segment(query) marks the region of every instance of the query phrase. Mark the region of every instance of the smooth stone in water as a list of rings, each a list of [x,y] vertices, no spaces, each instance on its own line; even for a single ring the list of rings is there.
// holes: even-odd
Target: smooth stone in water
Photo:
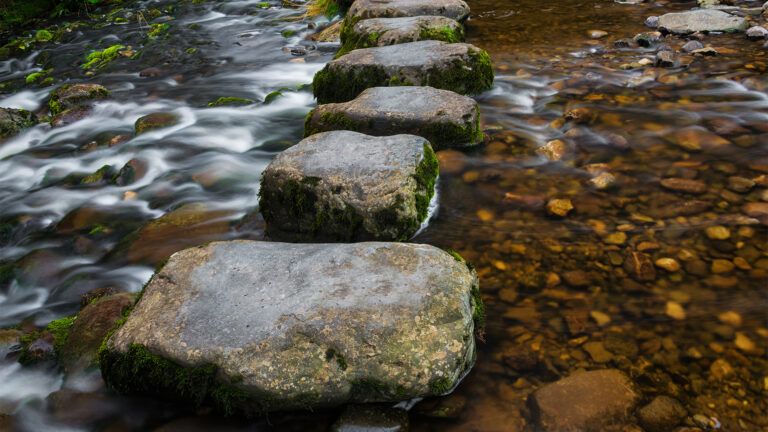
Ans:
[[[768,35],[768,30],[761,26],[753,26],[746,30],[746,36],[751,40],[760,40],[765,39]]]
[[[742,17],[735,16],[718,10],[705,9],[674,13],[668,13],[659,17],[658,28],[674,34],[686,34],[698,32],[733,32],[744,31],[748,25],[747,21]]]
[[[691,53],[697,50],[703,49],[705,47],[704,46],[700,41],[696,40],[691,40],[684,44],[681,49],[684,52]]]
[[[103,86],[96,84],[67,84],[58,88],[51,92],[48,104],[52,116],[54,116],[75,107],[91,103],[98,100],[106,99],[109,95],[109,91]]]
[[[375,405],[350,405],[345,410],[331,427],[330,432],[407,432],[409,429],[409,421],[408,412],[402,409],[388,407]]]
[[[364,19],[358,22],[344,33],[342,49],[338,52],[337,57],[355,49],[399,44],[424,40],[438,40],[452,43],[464,41],[464,30],[462,25],[454,19],[441,16],[417,16],[415,17],[383,18]]]
[[[151,280],[124,325],[109,338],[99,357],[105,383],[120,393],[159,396],[198,405],[207,400],[226,413],[258,414],[265,411],[327,407],[351,403],[392,402],[446,394],[453,389],[473,365],[475,359],[474,320],[479,314],[477,275],[462,259],[432,246],[398,243],[300,244],[232,240],[176,252]]]
[[[472,45],[463,43],[449,43],[429,40],[381,47],[369,48],[355,50],[331,62],[314,76],[313,89],[319,103],[350,101],[367,88],[385,86],[429,86],[470,95],[480,93],[491,88],[493,81],[493,70],[488,53]]]
[[[135,123],[135,134],[138,135],[155,130],[169,127],[178,124],[180,120],[178,116],[175,114],[167,112],[158,112],[156,113],[152,113],[139,118]]]
[[[473,99],[450,91],[437,89],[430,87],[375,87],[366,90],[350,102],[320,105],[307,118],[305,125],[305,137],[320,132],[336,130],[349,130],[379,136],[385,136],[403,133],[412,134],[424,137],[437,149],[471,146],[482,142],[483,134],[480,124],[480,113],[477,102]]]
[[[646,432],[664,432],[672,430],[676,426],[686,417],[687,412],[680,402],[675,399],[668,396],[657,396],[648,404],[638,410],[637,415],[640,424]]]
[[[602,430],[604,426],[621,422],[630,415],[639,398],[633,384],[625,374],[618,370],[607,369],[578,373],[541,387],[528,397],[528,402],[536,430],[549,431]]]
[[[260,210],[264,217],[268,236],[274,239],[292,241],[321,241],[406,240],[413,236],[427,219],[429,206],[435,192],[435,184],[438,173],[438,161],[428,141],[415,135],[396,135],[384,137],[375,137],[351,131],[336,131],[315,134],[279,154],[263,172],[260,195]]]

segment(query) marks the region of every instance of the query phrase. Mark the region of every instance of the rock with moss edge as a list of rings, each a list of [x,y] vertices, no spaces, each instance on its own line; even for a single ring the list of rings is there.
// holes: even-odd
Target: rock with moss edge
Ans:
[[[308,115],[305,125],[305,137],[320,132],[335,130],[350,130],[373,135],[382,136],[405,133],[421,136],[429,140],[435,149],[472,146],[482,142],[483,134],[480,124],[480,113],[477,102],[471,98],[450,91],[437,89],[430,87],[374,87],[364,91],[356,98],[348,102],[320,105]]]
[[[20,132],[24,129],[34,126],[37,122],[37,119],[35,115],[29,111],[21,109],[4,108],[0,108],[0,140],[12,137]]]
[[[137,136],[154,130],[170,127],[179,123],[180,119],[176,114],[168,112],[155,112],[157,113],[152,113],[139,118],[135,123],[135,133]]]
[[[109,386],[121,393],[157,396],[199,405],[210,403],[226,413],[258,414],[265,411],[327,407],[351,403],[390,402],[449,393],[473,365],[475,357],[474,324],[478,283],[476,274],[462,261],[433,246],[397,243],[301,244],[230,240],[177,252],[149,282],[127,320],[104,344],[100,353],[101,373]]]
[[[424,40],[438,40],[452,43],[464,41],[464,30],[462,25],[455,20],[441,16],[414,16],[416,17],[378,18],[361,20],[345,32],[342,47],[338,53],[337,57],[355,49],[399,44]]]
[[[265,219],[267,236],[274,240],[314,242],[326,241],[407,240],[415,234],[428,217],[428,210],[435,191],[435,185],[438,172],[438,162],[429,142],[423,138],[412,135],[397,135],[385,137],[375,137],[351,131],[335,131],[316,134],[279,154],[263,172],[260,193],[260,210]]]
[[[356,0],[348,10],[343,23],[341,32],[343,41],[345,33],[361,20],[375,18],[388,18],[430,16],[441,16],[461,22],[467,19],[471,10],[464,0],[432,0],[428,1],[412,0]]]
[[[488,53],[470,44],[460,43],[450,43],[428,40],[388,46],[360,49],[355,50],[331,62],[315,75],[313,83],[313,91],[319,103],[340,102],[351,100],[367,88],[382,86],[429,86],[469,95],[478,94],[491,88],[493,81],[493,70]]]
[[[103,86],[96,84],[68,84],[60,87],[51,92],[48,104],[51,115],[55,116],[69,109],[84,106],[88,106],[96,101],[106,99],[109,95],[109,91]]]

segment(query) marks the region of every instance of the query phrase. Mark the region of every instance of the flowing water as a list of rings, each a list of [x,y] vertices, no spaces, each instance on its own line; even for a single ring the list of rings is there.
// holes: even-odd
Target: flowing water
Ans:
[[[660,394],[675,396],[693,414],[729,431],[768,429],[767,307],[768,243],[767,221],[745,215],[745,205],[768,200],[768,82],[766,49],[737,35],[708,36],[704,42],[718,49],[720,57],[683,57],[681,68],[620,67],[653,55],[651,48],[615,48],[613,42],[642,32],[645,16],[693,7],[695,2],[627,6],[605,0],[507,1],[473,0],[467,41],[489,50],[497,73],[494,89],[478,97],[488,140],[478,150],[441,152],[440,203],[435,219],[413,240],[456,249],[477,267],[488,311],[487,327],[475,369],[450,397],[420,402],[411,411],[412,430],[526,430],[526,396],[538,387],[581,369],[618,368],[630,375],[647,401]],[[41,124],[0,145],[0,207],[3,277],[0,293],[0,327],[41,325],[79,310],[81,295],[99,287],[138,292],[155,267],[177,249],[213,240],[263,237],[263,221],[256,215],[259,175],[274,155],[302,138],[303,116],[315,105],[308,85],[314,73],[333,57],[334,45],[304,40],[323,19],[303,20],[301,7],[246,0],[191,3],[144,1],[114,14],[126,20],[92,28],[75,26],[60,42],[0,64],[0,106],[41,110],[52,87],[19,86],[19,80],[45,65],[56,79],[101,83],[113,92],[86,118],[55,129]],[[325,430],[335,413],[280,413],[248,424],[153,401],[122,398],[102,389],[97,374],[65,378],[51,366],[21,368],[10,355],[0,363],[0,408],[20,430],[188,430],[199,428]],[[142,52],[137,58],[120,58],[91,77],[83,72],[84,53],[117,44]],[[140,116],[155,112],[171,112],[181,120],[176,126],[133,137],[133,124]],[[127,181],[72,182],[109,164],[115,173],[128,163],[133,168]],[[629,254],[637,250],[654,260],[671,257],[682,268],[674,271],[633,267]],[[693,196],[661,187],[660,180],[669,177],[701,181],[706,187]],[[564,218],[549,217],[542,206],[551,198],[569,198],[576,209]],[[551,163],[535,150],[555,138],[569,147],[563,160]],[[151,9],[171,26],[167,37],[156,41],[147,37]],[[252,105],[208,108],[208,103],[222,96],[248,98]],[[613,184],[601,189],[589,181],[603,173]],[[588,29],[609,32],[603,39],[589,39]],[[276,89],[283,93],[269,104],[261,102]],[[686,41],[672,38],[664,42],[676,48]]]

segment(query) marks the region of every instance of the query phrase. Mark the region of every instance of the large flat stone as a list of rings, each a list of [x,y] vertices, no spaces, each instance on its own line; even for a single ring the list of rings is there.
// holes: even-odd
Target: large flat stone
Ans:
[[[155,395],[197,403],[210,402],[227,412],[257,413],[262,411],[333,406],[353,402],[389,402],[448,393],[473,365],[475,354],[473,314],[478,281],[476,275],[463,261],[430,245],[391,243],[322,244],[296,244],[247,241],[218,242],[176,253],[151,280],[124,325],[110,337],[100,355],[102,374],[109,386],[122,393]]]
[[[734,32],[743,31],[748,27],[748,23],[743,17],[739,17],[722,11],[710,9],[701,9],[677,13],[669,13],[662,15],[659,19],[658,28],[664,31],[676,34],[687,34],[697,32]]]
[[[349,9],[345,17],[345,26],[349,26],[362,19],[379,18],[413,17],[420,16],[443,16],[458,21],[463,21],[469,16],[470,8],[464,0],[432,0],[428,1],[418,0],[356,0]]]
[[[574,374],[538,389],[527,399],[536,429],[547,432],[600,431],[610,424],[621,424],[631,413],[640,398],[628,377],[620,371],[613,369],[605,369]]]
[[[374,87],[364,91],[356,98],[349,102],[320,105],[307,117],[305,132],[307,136],[320,132],[335,130],[351,130],[372,135],[383,136],[405,133],[424,137],[437,149],[475,145],[483,141],[483,133],[480,126],[480,114],[477,102],[471,98],[450,91],[437,89],[430,87]]]
[[[315,75],[313,83],[314,93],[319,103],[340,102],[351,100],[367,88],[382,86],[429,86],[453,91],[462,94],[477,94],[491,88],[493,80],[493,72],[490,58],[486,52],[472,45],[463,43],[450,43],[428,40],[395,45],[355,50],[331,62]]]
[[[337,57],[355,49],[399,44],[424,40],[438,40],[452,43],[464,41],[464,30],[462,25],[456,20],[441,16],[417,16],[415,17],[383,18],[364,19],[358,22],[345,31],[342,40],[343,44],[341,50],[337,53]]]
[[[439,165],[429,142],[423,138],[412,135],[397,135],[385,137],[375,137],[349,131],[322,132],[309,137],[278,155],[263,172],[260,195],[260,210],[264,217],[268,236],[273,239],[291,241],[351,241],[374,240],[407,240],[416,233],[428,216],[428,208],[434,192]]]

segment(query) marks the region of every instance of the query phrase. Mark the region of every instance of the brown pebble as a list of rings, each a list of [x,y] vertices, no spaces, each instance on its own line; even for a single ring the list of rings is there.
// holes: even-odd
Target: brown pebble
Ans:
[[[572,203],[570,199],[551,199],[547,204],[547,210],[549,214],[555,216],[564,217],[568,215],[574,208]]]
[[[652,281],[656,279],[656,271],[651,257],[645,253],[632,251],[628,253],[624,263],[624,269],[634,278],[639,281]]]
[[[582,270],[573,270],[563,274],[563,278],[567,284],[573,287],[586,287],[590,285],[591,279],[588,273]]]
[[[670,190],[692,194],[703,194],[707,189],[706,185],[703,181],[681,178],[668,178],[661,180],[661,186]]]

